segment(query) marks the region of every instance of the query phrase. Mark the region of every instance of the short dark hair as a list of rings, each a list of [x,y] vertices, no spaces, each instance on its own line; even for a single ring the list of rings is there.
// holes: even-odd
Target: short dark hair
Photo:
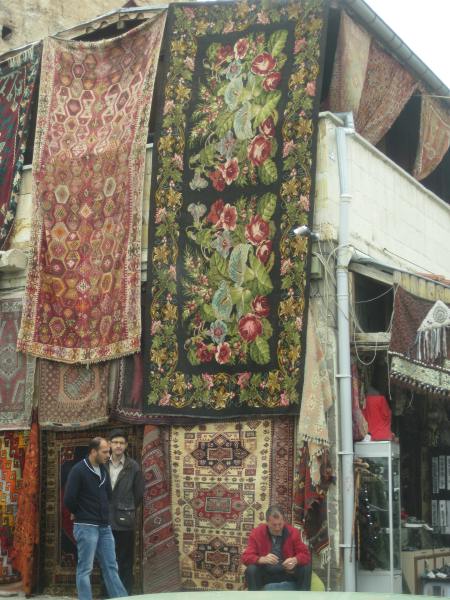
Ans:
[[[88,447],[88,454],[90,454],[92,450],[99,450],[100,445],[102,441],[106,441],[104,437],[96,436],[90,440]]]
[[[280,506],[275,504],[270,506],[269,507],[266,512],[266,522],[270,517],[274,517],[281,516],[284,520],[285,518],[284,509]]]
[[[124,438],[126,442],[128,441],[128,437],[126,433],[123,429],[114,429],[109,436],[109,440],[111,441],[115,438],[120,437]]]

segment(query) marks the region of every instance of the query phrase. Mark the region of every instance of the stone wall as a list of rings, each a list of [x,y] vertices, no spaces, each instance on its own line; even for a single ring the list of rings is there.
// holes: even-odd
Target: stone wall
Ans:
[[[28,43],[36,41],[60,31],[77,25],[82,22],[92,19],[107,12],[124,6],[126,0],[77,0],[73,2],[66,0],[5,0],[0,2],[0,54]],[[133,5],[157,5],[164,4],[164,1],[152,0],[133,0]]]

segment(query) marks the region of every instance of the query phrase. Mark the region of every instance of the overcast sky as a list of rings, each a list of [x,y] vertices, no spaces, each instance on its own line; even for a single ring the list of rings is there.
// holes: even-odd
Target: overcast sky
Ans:
[[[450,0],[365,0],[372,8],[394,31],[429,68],[450,88]]]

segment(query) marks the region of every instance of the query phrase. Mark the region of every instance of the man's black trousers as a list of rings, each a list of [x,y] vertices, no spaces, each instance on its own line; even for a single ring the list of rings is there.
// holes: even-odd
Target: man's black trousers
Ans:
[[[246,580],[249,591],[255,591],[262,590],[266,584],[273,583],[280,583],[286,581],[290,581],[295,582],[296,590],[306,591],[310,591],[311,577],[311,564],[301,566],[297,565],[294,570],[288,572],[280,565],[260,565],[254,564],[248,566],[245,573]]]
[[[113,530],[115,542],[116,556],[118,564],[119,575],[121,580],[129,595],[133,595],[133,585],[134,581],[133,574],[134,554],[135,530],[125,530],[121,531],[117,530]]]

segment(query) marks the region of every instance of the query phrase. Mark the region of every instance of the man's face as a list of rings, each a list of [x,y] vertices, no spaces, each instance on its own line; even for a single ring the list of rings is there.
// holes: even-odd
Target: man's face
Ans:
[[[122,457],[127,448],[127,443],[124,437],[120,436],[119,437],[115,437],[110,441],[111,447],[111,451],[113,459],[117,461],[121,460]]]
[[[108,461],[109,457],[109,445],[106,440],[102,440],[98,449],[99,450],[93,450],[91,455],[93,462],[98,465],[104,464]]]
[[[269,530],[272,535],[281,535],[283,528],[285,523],[283,517],[280,515],[273,515],[268,518],[267,523]]]

